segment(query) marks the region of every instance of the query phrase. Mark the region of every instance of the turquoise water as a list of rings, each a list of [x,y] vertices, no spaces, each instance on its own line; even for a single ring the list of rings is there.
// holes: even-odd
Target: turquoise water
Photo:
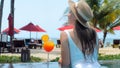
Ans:
[[[101,60],[99,61],[102,67],[100,68],[120,68],[120,60]]]
[[[102,67],[100,68],[120,68],[120,64],[102,64]]]
[[[118,63],[107,63],[105,64],[100,64],[103,66],[100,68],[120,68],[120,64]]]

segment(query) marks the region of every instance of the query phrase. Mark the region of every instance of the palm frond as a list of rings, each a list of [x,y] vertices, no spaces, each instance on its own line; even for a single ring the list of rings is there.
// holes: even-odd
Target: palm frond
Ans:
[[[106,29],[108,30],[116,26],[120,25],[120,17],[119,17]]]
[[[97,17],[98,20],[104,17],[105,17],[105,16],[110,14],[116,10],[120,10],[117,8],[120,7],[119,3],[120,5],[120,1],[116,0],[112,0],[107,3],[103,3],[103,4],[100,8],[98,13],[96,17]],[[119,11],[118,13],[120,13]]]

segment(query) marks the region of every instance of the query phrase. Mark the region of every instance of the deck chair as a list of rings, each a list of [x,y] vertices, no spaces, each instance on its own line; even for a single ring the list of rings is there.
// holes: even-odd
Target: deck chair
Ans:
[[[20,53],[22,48],[25,47],[25,43],[24,40],[13,40],[13,43],[15,51],[17,50],[17,53]]]
[[[36,45],[38,48],[39,46],[41,50],[42,48],[42,41],[43,40],[39,39],[37,44]]]
[[[0,53],[4,53],[5,49],[7,49],[7,43],[5,42],[0,41]]]
[[[119,46],[120,44],[120,39],[115,39],[114,38],[112,47],[115,48],[120,48]]]
[[[8,53],[12,52],[12,48],[10,44],[10,42],[1,42],[0,40],[0,52],[3,53]]]
[[[60,44],[61,44],[60,40],[57,40],[56,48],[60,48]]]
[[[31,40],[29,39],[25,39],[25,45],[28,46]]]
[[[31,39],[24,39],[25,42],[25,46],[28,48],[32,49],[31,45],[30,47],[29,44],[31,41]]]

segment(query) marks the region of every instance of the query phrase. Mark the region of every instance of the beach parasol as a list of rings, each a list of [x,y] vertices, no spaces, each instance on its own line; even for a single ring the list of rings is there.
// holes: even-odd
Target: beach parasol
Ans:
[[[63,26],[59,28],[57,29],[61,31],[62,31],[74,28],[74,26],[72,25],[66,25],[64,26]]]
[[[61,31],[62,31],[70,29],[73,29],[75,27],[72,25],[67,25],[63,26],[59,28],[57,29]],[[96,32],[100,32],[102,31],[97,28],[94,28]]]
[[[34,24],[30,22],[30,23],[26,25],[19,29],[22,30],[29,31],[30,33],[30,40],[31,38],[31,32],[38,32],[39,30]]]
[[[117,26],[112,29],[114,30],[120,30],[120,26]]]
[[[97,28],[95,28],[96,33],[97,32],[101,32],[101,30]]]
[[[8,34],[9,30],[9,28],[7,28],[3,30],[2,33],[4,34]],[[20,32],[21,31],[15,28],[14,29],[14,34],[16,34]]]
[[[36,27],[40,30],[36,32],[47,32],[45,30],[40,27],[41,26],[36,25]]]
[[[35,26],[40,30],[36,32],[36,40],[37,38],[37,32],[47,32],[38,25]]]
[[[10,13],[8,17],[9,29],[8,34],[9,36],[13,36],[14,34],[14,30],[13,32],[14,28],[13,23],[13,18],[11,14]]]

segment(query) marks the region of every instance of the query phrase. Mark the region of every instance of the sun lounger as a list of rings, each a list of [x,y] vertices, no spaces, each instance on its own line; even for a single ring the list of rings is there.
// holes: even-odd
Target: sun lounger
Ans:
[[[120,39],[115,39],[114,38],[112,47],[115,48],[120,48]]]
[[[9,47],[7,47],[7,42],[1,42],[0,40],[0,53],[10,52],[8,50]]]
[[[36,44],[38,48],[39,46],[41,50],[42,48],[42,41],[43,40],[39,39],[37,44]]]
[[[60,48],[60,44],[61,44],[60,40],[57,40],[56,48]]]
[[[25,42],[25,46],[28,46],[31,40],[30,39],[26,39],[24,40]]]
[[[24,40],[13,40],[13,42],[14,48],[16,53],[17,50],[17,53],[20,53],[22,48],[26,46],[25,45]]]

